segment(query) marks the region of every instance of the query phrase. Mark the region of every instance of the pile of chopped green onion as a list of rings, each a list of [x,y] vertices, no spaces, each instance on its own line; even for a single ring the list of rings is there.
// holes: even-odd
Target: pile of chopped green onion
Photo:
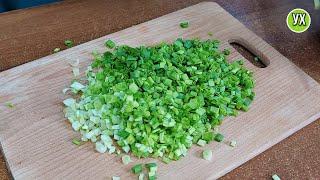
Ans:
[[[78,98],[70,98],[65,100],[65,115],[71,123],[74,130],[80,132],[82,136],[82,141],[90,141],[95,143],[97,151],[101,153],[107,152],[113,153],[120,149],[126,153],[130,152],[137,157],[159,157],[165,162],[177,160],[186,155],[188,150],[192,145],[197,143],[202,146],[214,140],[223,141],[223,136],[214,132],[213,128],[221,124],[225,116],[236,116],[239,110],[247,111],[255,95],[253,91],[254,85],[252,73],[243,67],[243,61],[227,62],[228,50],[222,51],[218,49],[220,41],[214,40],[201,41],[197,39],[191,40],[178,39],[171,44],[165,43],[149,47],[144,46],[132,47],[126,45],[116,46],[111,40],[107,41],[106,46],[113,49],[102,54],[94,53],[94,60],[86,72],[86,82],[73,82],[70,89]],[[130,159],[123,159],[127,163]]]

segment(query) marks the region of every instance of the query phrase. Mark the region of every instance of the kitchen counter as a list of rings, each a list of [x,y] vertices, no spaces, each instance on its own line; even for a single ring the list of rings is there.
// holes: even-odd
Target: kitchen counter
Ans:
[[[55,47],[66,48],[63,44],[65,39],[72,39],[77,45],[97,38],[155,18],[197,3],[202,1],[196,0],[133,0],[129,1],[121,0],[68,0],[66,1],[34,8],[18,10],[0,14],[0,71],[8,69],[50,54]],[[262,0],[253,1],[245,0],[240,1],[222,0],[216,0],[220,5],[250,29],[320,83],[320,12],[313,9],[313,0],[302,1],[298,0],[272,0],[268,1]],[[284,179],[320,179],[320,120],[318,120],[309,125],[226,175],[220,179],[271,179],[271,175],[275,173]],[[312,20],[311,26],[308,31],[298,34],[291,32],[287,27],[285,19],[287,15],[294,8],[303,8],[309,12]],[[0,179],[9,179],[10,175],[6,167],[4,157],[0,154]]]

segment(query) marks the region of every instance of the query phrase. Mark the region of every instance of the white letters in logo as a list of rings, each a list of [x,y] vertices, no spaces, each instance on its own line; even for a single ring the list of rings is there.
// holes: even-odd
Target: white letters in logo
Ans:
[[[293,24],[294,26],[298,24],[301,25],[305,26],[306,24],[305,20],[306,14],[304,13],[292,13],[293,19],[294,20]]]

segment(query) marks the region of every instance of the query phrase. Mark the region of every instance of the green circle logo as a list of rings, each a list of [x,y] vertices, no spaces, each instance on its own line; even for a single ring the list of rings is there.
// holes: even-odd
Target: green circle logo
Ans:
[[[294,9],[287,15],[287,19],[286,20],[288,28],[292,31],[296,33],[301,33],[307,30],[310,26],[311,22],[311,18],[308,12],[303,9],[297,8],[298,9]]]

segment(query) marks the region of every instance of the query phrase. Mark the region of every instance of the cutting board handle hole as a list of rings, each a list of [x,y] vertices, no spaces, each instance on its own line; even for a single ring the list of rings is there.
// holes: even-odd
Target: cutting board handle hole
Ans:
[[[236,50],[245,58],[249,61],[255,66],[261,68],[266,68],[269,64],[270,63],[266,60],[265,60],[263,56],[260,56],[256,54],[257,53],[251,51],[244,45],[242,45],[242,43],[238,41],[232,40],[233,41],[229,41],[229,44]]]

